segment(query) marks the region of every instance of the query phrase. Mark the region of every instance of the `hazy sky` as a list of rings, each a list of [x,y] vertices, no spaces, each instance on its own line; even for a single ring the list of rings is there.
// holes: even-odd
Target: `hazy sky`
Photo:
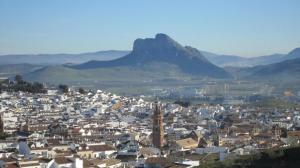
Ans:
[[[0,0],[0,54],[31,53],[74,53],[113,49],[131,50],[134,39],[141,37],[152,37],[157,33],[166,33],[183,45],[190,45],[199,49],[222,54],[232,54],[244,56],[256,56],[275,53],[286,53],[293,49],[300,46],[300,0]]]

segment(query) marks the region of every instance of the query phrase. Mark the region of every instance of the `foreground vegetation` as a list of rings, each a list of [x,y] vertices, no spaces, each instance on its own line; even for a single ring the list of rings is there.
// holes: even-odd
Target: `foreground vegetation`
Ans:
[[[12,81],[8,79],[0,82],[0,93],[3,91],[13,92],[24,91],[22,92],[37,93],[46,93],[47,91],[44,87],[44,85],[40,83],[36,82],[33,83],[23,80],[22,76],[18,75],[16,75],[14,81]]]

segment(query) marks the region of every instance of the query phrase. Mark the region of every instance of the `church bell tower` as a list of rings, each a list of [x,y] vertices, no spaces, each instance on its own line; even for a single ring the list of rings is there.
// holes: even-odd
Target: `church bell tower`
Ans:
[[[163,115],[161,107],[156,101],[155,104],[155,105],[153,117],[153,130],[152,135],[153,139],[152,140],[154,147],[161,149],[163,147],[164,139],[163,121]]]

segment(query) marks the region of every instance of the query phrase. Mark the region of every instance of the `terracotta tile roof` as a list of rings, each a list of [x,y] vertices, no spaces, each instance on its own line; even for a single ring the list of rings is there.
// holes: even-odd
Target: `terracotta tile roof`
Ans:
[[[69,158],[63,157],[58,157],[54,159],[57,164],[63,164],[72,163],[72,162]]]
[[[196,148],[198,146],[198,142],[191,138],[185,138],[187,139],[183,139],[176,141],[176,145],[177,144],[182,147],[187,149]]]
[[[28,163],[26,164],[21,164],[20,167],[27,167],[40,166],[40,164],[38,163]]]
[[[161,167],[169,167],[173,165],[173,164],[169,159],[162,157],[150,157],[152,158],[147,158],[145,162],[147,164],[153,165],[153,164],[157,165],[158,163],[160,166]]]
[[[59,143],[60,139],[47,139],[48,144],[51,145],[60,145],[60,141]]]
[[[18,168],[18,165],[16,163],[12,163],[11,164],[7,164],[6,163],[5,168]]]
[[[300,138],[300,131],[289,131],[288,134],[288,136],[298,138]]]
[[[121,160],[110,158],[112,159],[108,159],[102,160],[98,163],[98,165],[101,164],[106,164],[106,167],[115,165],[121,163]]]
[[[84,144],[80,145],[81,147],[82,148],[78,150],[80,151],[88,151],[86,150],[96,152],[103,151],[107,151],[116,150],[113,146],[107,145],[89,145]]]

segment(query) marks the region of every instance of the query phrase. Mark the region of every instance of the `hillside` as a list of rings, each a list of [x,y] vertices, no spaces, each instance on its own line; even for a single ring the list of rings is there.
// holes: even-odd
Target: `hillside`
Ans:
[[[283,54],[274,54],[270,55],[253,57],[249,58],[239,56],[231,55],[220,55],[209,52],[203,51],[200,52],[210,61],[216,65],[220,66],[221,67],[226,67],[230,66],[239,67],[250,67],[262,65],[266,65],[279,62],[290,59],[289,57],[284,57],[287,55]]]
[[[26,64],[10,64],[6,65],[0,65],[0,77],[6,77],[13,76],[17,74],[23,74],[32,72],[42,67],[43,66],[38,65]]]
[[[284,57],[286,60],[280,62],[267,65],[263,65],[251,67],[226,67],[225,69],[235,77],[235,78],[248,79],[275,81],[277,81],[276,80],[280,82],[287,81],[285,82],[295,81],[299,80],[300,74],[300,49],[295,49],[285,56]]]
[[[286,55],[287,60],[295,59],[300,58],[300,48],[297,48],[288,53],[287,57]]]
[[[258,67],[256,69],[251,75],[252,78],[270,78],[283,80],[286,79],[292,79],[290,80],[297,78],[299,79],[300,75],[300,58],[296,58],[298,59],[289,60],[274,64]]]
[[[153,62],[139,67],[133,67],[125,66],[105,68],[81,69],[76,69],[63,66],[49,66],[45,67],[33,72],[24,75],[24,78],[31,81],[38,81],[45,82],[53,84],[60,84],[60,83],[77,85],[92,86],[108,86],[145,85],[149,85],[167,82],[181,82],[185,81],[190,80],[191,76],[187,76],[186,74],[182,72],[175,66],[171,64],[163,63],[159,63]]]
[[[287,54],[276,54],[261,56],[253,57],[249,58],[231,55],[221,55],[215,54],[210,52],[202,51],[201,52],[208,60],[217,65],[221,67],[253,67],[257,66],[273,64],[282,62],[283,61],[290,60],[298,58],[300,58],[300,48],[295,48],[295,49],[291,51]]]

